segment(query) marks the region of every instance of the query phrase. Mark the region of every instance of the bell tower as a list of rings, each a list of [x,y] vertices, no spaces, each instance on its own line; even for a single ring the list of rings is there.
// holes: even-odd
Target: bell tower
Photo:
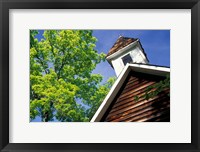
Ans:
[[[149,62],[149,61],[139,40],[140,39],[131,38],[120,36],[112,47],[109,51],[106,57],[107,60],[114,69],[117,76],[119,76],[119,75],[127,63],[137,63],[148,64]]]

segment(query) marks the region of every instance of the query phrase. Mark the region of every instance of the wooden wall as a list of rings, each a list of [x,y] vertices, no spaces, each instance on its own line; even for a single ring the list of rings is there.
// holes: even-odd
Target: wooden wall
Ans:
[[[112,103],[105,114],[104,115],[101,121],[110,122],[148,122],[146,121],[153,122],[169,122],[170,120],[170,98],[168,94],[169,94],[170,89],[165,89],[167,90],[163,91],[156,96],[147,100],[143,97],[146,92],[147,87],[153,85],[158,82],[165,79],[167,77],[156,76],[152,75],[133,72],[131,72],[127,78],[124,84],[120,90]],[[137,101],[135,97],[136,96],[140,98]]]

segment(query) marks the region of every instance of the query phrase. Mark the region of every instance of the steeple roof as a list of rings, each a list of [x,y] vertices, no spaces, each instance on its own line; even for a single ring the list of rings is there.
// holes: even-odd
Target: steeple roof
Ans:
[[[109,51],[107,55],[108,56],[118,51],[124,47],[136,41],[137,39],[138,41],[138,39],[126,37],[120,36]]]

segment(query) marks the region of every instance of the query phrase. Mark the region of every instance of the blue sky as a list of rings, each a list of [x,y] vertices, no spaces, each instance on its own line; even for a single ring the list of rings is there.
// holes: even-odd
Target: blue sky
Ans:
[[[96,49],[99,53],[104,52],[106,55],[110,49],[116,41],[120,35],[125,37],[138,38],[139,38],[143,48],[146,53],[149,60],[149,64],[151,64],[170,67],[170,30],[93,30],[93,36],[95,36],[98,40],[96,43]],[[108,78],[112,76],[116,76],[114,71],[113,69],[107,61],[99,63],[96,68],[93,72],[94,73],[98,73],[104,76],[103,82],[105,82]],[[36,36],[39,40],[42,38],[43,30],[38,31],[41,32]],[[33,122],[37,122],[41,121],[41,117],[37,117]]]

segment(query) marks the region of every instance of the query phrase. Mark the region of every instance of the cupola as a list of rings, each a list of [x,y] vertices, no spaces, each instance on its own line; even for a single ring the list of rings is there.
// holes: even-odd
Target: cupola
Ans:
[[[114,69],[117,76],[119,76],[119,75],[127,63],[135,63],[148,64],[149,62],[147,57],[138,38],[131,38],[120,36],[112,47],[109,51],[106,58],[107,60],[111,65]]]

